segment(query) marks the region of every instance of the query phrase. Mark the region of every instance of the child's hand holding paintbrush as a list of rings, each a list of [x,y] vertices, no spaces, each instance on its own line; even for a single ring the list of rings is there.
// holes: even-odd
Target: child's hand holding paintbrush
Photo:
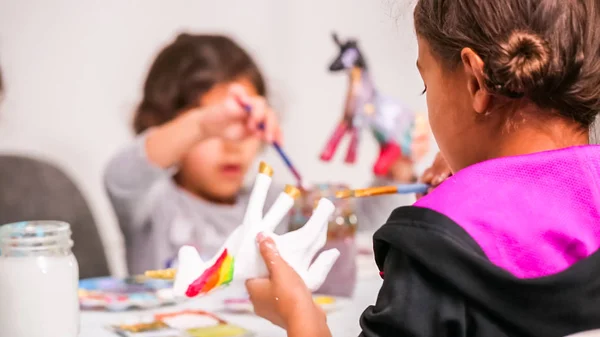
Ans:
[[[262,138],[265,142],[270,143],[274,142],[281,143],[283,142],[281,130],[275,113],[268,104],[264,97],[250,95],[244,87],[240,85],[231,85],[228,89],[227,98],[221,104],[214,106],[210,106],[207,110],[219,110],[212,113],[208,111],[205,113],[202,121],[203,133],[228,139],[242,139],[251,135],[255,134]],[[248,108],[252,108],[252,114],[248,114]]]
[[[257,115],[256,111],[261,111],[261,109],[255,109],[257,108],[246,101],[242,96],[237,96],[237,100],[249,116],[250,121],[249,122],[251,127],[263,131],[267,137],[266,140],[271,143],[296,179],[298,188],[304,189],[302,178],[298,171],[291,161],[287,154],[283,150],[281,146],[281,133],[279,128],[276,129],[276,137],[268,136],[273,134],[273,130],[274,129],[269,130],[269,125],[273,128],[273,123],[269,124],[262,122],[256,122],[260,120],[260,115]]]
[[[421,183],[409,184],[401,184],[352,190],[341,191],[335,194],[337,198],[364,197],[391,194],[410,194],[415,193],[418,199],[431,191],[452,175],[451,170],[447,163],[440,153],[438,153],[432,165],[427,169],[424,172],[420,179]]]
[[[363,197],[390,194],[406,194],[415,193],[418,199],[419,198],[430,192],[452,175],[452,171],[447,163],[440,153],[438,153],[432,165],[427,169],[424,172],[420,179],[422,183],[408,184],[402,184],[361,189],[341,191],[336,194],[336,198]]]
[[[225,151],[219,151],[230,154],[223,160],[230,160],[234,155],[253,156],[255,152],[254,148],[258,148],[258,137],[266,142],[282,143],[282,137],[276,115],[268,105],[263,97],[250,95],[243,86],[235,84],[216,89],[214,94],[203,97],[200,106],[184,111],[176,118],[154,129],[148,136],[146,146],[147,158],[154,164],[161,167],[170,167],[181,164],[185,157],[192,153],[195,145],[219,138],[226,141]],[[255,108],[250,116],[239,101],[246,102]],[[216,152],[213,144],[210,151]],[[249,158],[238,158],[244,161]],[[237,144],[234,148],[231,144]]]

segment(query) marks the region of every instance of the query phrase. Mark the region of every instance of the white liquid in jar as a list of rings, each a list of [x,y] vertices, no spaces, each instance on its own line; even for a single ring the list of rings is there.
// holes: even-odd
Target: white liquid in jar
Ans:
[[[76,337],[79,333],[78,268],[77,261],[71,253],[65,256],[0,257],[0,336],[13,337]]]

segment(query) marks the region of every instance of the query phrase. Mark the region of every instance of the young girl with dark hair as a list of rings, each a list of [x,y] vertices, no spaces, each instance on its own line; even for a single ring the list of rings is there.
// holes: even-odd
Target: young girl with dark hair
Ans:
[[[201,246],[207,255],[218,248],[230,232],[240,224],[248,195],[242,189],[245,174],[260,149],[263,140],[281,140],[275,115],[266,102],[266,85],[259,69],[249,54],[228,37],[216,35],[201,35],[181,34],[158,54],[149,71],[143,90],[143,97],[134,117],[133,128],[139,136],[112,159],[105,172],[105,183],[125,237],[129,272],[142,273],[147,269],[163,268],[171,262],[180,246],[186,244]],[[239,102],[250,104],[254,112],[249,116]],[[257,123],[265,123],[265,131],[258,130]]]
[[[396,209],[374,237],[375,258],[384,279],[376,304],[366,309],[361,318],[362,336],[563,336],[600,327],[600,148],[589,144],[589,128],[600,108],[600,7],[596,0],[567,1],[563,0],[419,0],[413,13],[419,49],[417,64],[426,89],[430,123],[444,159],[454,174],[414,205]],[[325,316],[315,305],[301,280],[277,254],[271,240],[258,236],[259,246],[270,272],[270,278],[247,281],[256,312],[287,329],[289,336],[329,336]]]

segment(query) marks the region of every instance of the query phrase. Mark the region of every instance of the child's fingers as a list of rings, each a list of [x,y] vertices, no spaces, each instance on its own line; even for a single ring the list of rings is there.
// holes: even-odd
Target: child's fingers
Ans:
[[[250,104],[250,96],[242,85],[236,83],[232,84],[228,87],[228,95],[232,97],[241,104]]]
[[[437,186],[439,185],[449,177],[449,172],[443,172],[438,174],[432,179],[431,184],[433,186]]]
[[[223,128],[222,127],[221,136],[225,139],[234,141],[244,139],[247,135],[247,130],[244,124],[238,122],[234,122]]]
[[[260,131],[265,131],[260,128],[266,128],[265,122],[266,116],[266,111],[267,105],[265,99],[261,97],[255,97],[251,99],[249,104],[251,107],[251,112],[249,113],[249,117],[247,123],[249,129],[255,132]]]
[[[261,233],[259,233],[256,238],[257,243],[259,247],[259,251],[266,265],[269,272],[270,276],[274,276],[278,271],[277,266],[283,261],[272,238],[268,237]]]
[[[431,168],[428,168],[424,173],[421,178],[421,181],[434,187],[435,187],[439,185],[450,176],[450,172],[446,171],[437,171]]]
[[[275,132],[275,136],[274,141],[281,146],[285,145],[284,144],[283,134],[280,126],[278,125]]]
[[[429,169],[426,169],[421,177],[421,181],[424,183],[428,184],[432,184],[431,183],[435,175],[434,174],[434,170],[433,172],[432,168],[427,168]]]
[[[218,111],[218,113],[222,119],[226,122],[239,121],[245,120],[248,118],[248,114],[242,105],[242,103],[238,101],[234,98],[226,99],[222,106],[224,111]]]
[[[273,299],[277,297],[273,295],[271,281],[267,279],[250,279],[246,281],[246,288],[255,313],[257,315],[266,319],[279,326],[284,327],[284,323],[277,309],[277,306],[273,303]]]
[[[257,131],[261,133],[266,141],[269,142],[277,141],[277,138],[281,138],[278,121],[276,114],[270,107],[265,99],[261,97],[252,98],[252,111],[249,116],[248,125],[249,129],[256,132]]]
[[[431,187],[427,189],[426,193],[417,193],[416,195],[416,199],[418,200],[425,196],[426,195],[432,192],[434,188],[432,187]]]
[[[236,119],[241,118],[245,118],[247,128],[252,132],[260,132],[268,142],[278,141],[282,140],[276,115],[268,105],[267,101],[262,97],[253,97],[249,96],[244,87],[238,84],[232,84],[228,90],[229,94],[232,99],[228,100],[227,110],[230,112],[230,118]]]
[[[229,118],[242,119],[247,122],[252,117],[255,103],[253,102],[253,98],[248,94],[244,87],[238,84],[231,84],[228,89],[228,99],[226,99],[226,106],[229,113]]]
[[[277,118],[275,114],[271,108],[267,106],[265,112],[266,112],[265,119],[265,139],[267,142],[271,142],[276,141],[277,131],[278,133],[279,127],[279,126]]]
[[[270,275],[270,279],[276,283],[277,280],[281,281],[287,279],[289,270],[293,271],[291,268],[281,257],[273,239],[261,233],[259,233],[256,238],[260,253],[266,265]]]
[[[266,302],[273,297],[271,287],[270,281],[267,279],[248,279],[245,283],[248,293],[251,302],[257,307]]]

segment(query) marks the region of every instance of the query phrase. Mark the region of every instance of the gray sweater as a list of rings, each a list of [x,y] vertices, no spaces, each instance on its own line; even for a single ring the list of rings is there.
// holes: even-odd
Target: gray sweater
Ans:
[[[172,178],[177,168],[165,169],[159,168],[148,161],[145,151],[145,136],[136,137],[134,142],[118,153],[110,162],[105,172],[105,185],[117,215],[125,240],[129,274],[138,274],[150,269],[164,268],[176,255],[181,245],[193,245],[198,249],[203,259],[207,259],[216,253],[228,236],[242,222],[249,196],[249,188],[242,189],[235,205],[221,205],[205,201],[178,187]],[[357,200],[357,216],[360,230],[373,230],[383,224],[393,209],[410,202],[410,197],[402,196],[388,196],[367,198]],[[265,206],[267,210],[283,189],[275,183],[270,190]],[[280,233],[287,229],[288,219],[284,219],[278,229]],[[375,181],[376,184],[387,183],[383,181]]]

